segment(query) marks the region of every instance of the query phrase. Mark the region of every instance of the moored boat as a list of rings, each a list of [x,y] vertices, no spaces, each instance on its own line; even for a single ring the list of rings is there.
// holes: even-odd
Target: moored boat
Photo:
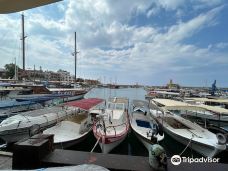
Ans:
[[[99,121],[94,124],[93,129],[93,131],[94,135],[99,143],[103,153],[108,153],[122,142],[126,137],[128,133],[129,128],[128,107],[128,99],[124,98],[110,98],[107,103],[107,107],[100,116],[100,117]]]
[[[18,141],[25,138],[29,138],[29,137],[42,131],[50,127],[63,120],[71,115],[76,115],[79,111],[79,109],[72,107],[66,106],[68,107],[59,107],[57,111],[53,111],[42,112],[45,114],[39,114],[39,111],[37,115],[36,116],[36,111],[33,111],[34,115],[23,115],[23,113],[10,117],[4,120],[0,123],[0,138],[4,140],[6,143],[10,143]]]
[[[133,100],[132,105],[132,110],[130,116],[129,114],[131,129],[139,140],[140,140],[149,152],[151,145],[159,142],[164,139],[164,134],[161,125],[156,122],[149,114],[148,102],[140,100]]]
[[[165,109],[160,109],[162,108],[158,107],[163,105],[157,102],[159,102],[158,98],[151,101],[151,102],[154,107],[150,110],[152,118],[153,117],[161,124],[162,124],[164,131],[174,139],[179,142],[194,150],[200,154],[206,157],[213,157],[222,151],[226,149],[226,137],[221,134],[217,134],[217,135],[211,132],[197,124],[185,119],[184,118],[173,113]]]
[[[91,130],[92,130],[93,120],[93,119],[90,114],[90,110],[91,110],[101,104],[103,101],[102,99],[92,98],[88,98],[90,99],[85,99],[73,102],[66,103],[68,104],[66,105],[76,107],[81,110],[78,114],[67,118],[63,121],[60,122],[54,126],[48,129],[43,132],[45,134],[54,134],[54,143],[57,148],[66,148],[76,144],[80,142],[86,138]]]
[[[8,117],[15,115],[19,112],[23,112],[31,110],[39,109],[43,107],[41,104],[29,101],[17,102],[19,101],[13,100],[5,100],[0,102],[0,121],[1,121],[7,118]]]

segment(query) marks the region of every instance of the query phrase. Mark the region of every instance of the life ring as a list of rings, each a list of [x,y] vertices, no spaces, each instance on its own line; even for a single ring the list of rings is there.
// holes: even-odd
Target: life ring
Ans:
[[[226,144],[227,140],[225,135],[221,133],[217,133],[216,136],[218,140],[218,144],[222,145]]]

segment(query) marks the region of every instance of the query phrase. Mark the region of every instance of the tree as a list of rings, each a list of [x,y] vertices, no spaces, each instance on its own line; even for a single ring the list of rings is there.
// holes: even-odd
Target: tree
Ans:
[[[4,66],[6,71],[6,78],[8,78],[12,79],[14,77],[15,73],[15,64],[11,63],[9,64],[7,64]],[[18,71],[21,69],[17,66],[18,67]]]

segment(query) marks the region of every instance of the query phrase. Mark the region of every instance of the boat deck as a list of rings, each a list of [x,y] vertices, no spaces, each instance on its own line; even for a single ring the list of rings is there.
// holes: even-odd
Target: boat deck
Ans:
[[[138,100],[133,100],[132,103],[134,106],[144,108],[148,110],[148,105],[150,104],[146,101]]]
[[[56,107],[46,107],[42,109],[35,110],[21,113],[20,114],[24,116],[30,116],[34,117],[50,113],[56,113],[62,110],[64,108],[60,107],[54,106]]]
[[[121,103],[128,104],[128,101],[130,101],[126,98],[109,98],[109,100],[107,101],[114,103]]]
[[[171,126],[172,127],[176,129],[191,129],[185,125],[177,120],[171,117],[164,117],[165,122]]]

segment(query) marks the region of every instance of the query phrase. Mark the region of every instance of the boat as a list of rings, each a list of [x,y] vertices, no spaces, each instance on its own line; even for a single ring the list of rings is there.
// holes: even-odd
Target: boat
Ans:
[[[31,101],[41,103],[46,102],[46,104],[47,104],[53,101],[53,99],[57,99],[61,100],[61,102],[73,101],[74,100],[82,99],[84,96],[88,91],[83,89],[60,89],[54,88],[56,89],[47,89],[47,93],[43,94],[28,94],[18,95],[14,96],[14,98],[18,101]]]
[[[8,118],[4,120],[0,123],[0,138],[6,142],[7,144],[10,143],[16,142],[22,139],[28,138],[54,125],[72,115],[76,115],[79,111],[79,109],[75,107],[67,106],[58,106],[60,107],[50,108],[46,108],[41,110],[29,112],[22,113]]]
[[[18,101],[30,101],[38,103],[47,104],[49,104],[53,102],[53,100],[57,100],[61,103],[75,100],[82,99],[84,96],[88,91],[88,90],[80,88],[67,88],[69,89],[63,88],[47,88],[43,85],[37,85],[19,84],[11,84],[10,87],[6,87],[9,89],[8,97],[12,99],[16,99]]]
[[[68,106],[72,106],[76,107],[81,110],[78,114],[67,118],[66,120],[60,122],[54,126],[46,130],[42,133],[47,134],[54,134],[54,144],[56,148],[67,148],[78,143],[82,141],[88,136],[90,131],[92,130],[93,120],[92,116],[90,114],[90,110],[92,114],[95,111],[91,110],[99,105],[105,100],[102,99],[94,98],[90,98],[88,99],[84,99],[73,102],[67,103]]]
[[[41,104],[29,101],[17,102],[19,101],[13,100],[5,100],[0,102],[0,121],[1,121],[8,117],[15,115],[19,112],[23,112],[31,110],[39,109],[43,107]]]
[[[164,105],[166,99],[153,99],[151,102],[151,107],[150,112],[152,117],[163,126],[163,130],[174,139],[179,142],[187,146],[186,147],[185,149],[188,147],[192,149],[198,153],[206,157],[211,157],[211,158],[215,156],[222,151],[226,149],[226,139],[224,135],[222,134],[215,134],[202,127],[196,123],[190,121],[178,115],[173,113],[166,109],[159,107]]]
[[[228,99],[217,99],[199,98],[187,98],[189,99],[185,99],[185,102],[189,104],[193,105],[193,106],[192,110],[188,110],[181,113],[182,115],[195,117],[196,118],[200,118],[203,120],[207,119],[206,120],[215,122],[219,123],[220,122],[224,122],[228,123],[228,108],[224,108],[228,106]]]
[[[89,90],[81,88],[60,88],[62,89],[54,88],[49,88],[48,90],[54,95],[63,95],[65,96],[64,100],[65,102],[70,101],[79,100],[77,99],[82,99],[84,96]]]
[[[130,116],[129,114],[131,129],[136,136],[142,143],[146,148],[149,152],[151,145],[152,145],[157,143],[164,139],[164,134],[161,125],[160,125],[149,115],[149,111],[150,112],[148,107],[149,103],[147,101],[137,100],[133,100],[132,105],[132,110]]]
[[[95,123],[93,127],[93,131],[94,135],[99,143],[100,146],[103,153],[107,154],[108,153],[122,142],[126,137],[128,133],[129,129],[128,107],[128,99],[124,98],[118,98],[114,97],[116,98],[111,98],[109,99],[107,104],[107,108],[103,110],[103,113],[99,115],[100,119]]]

